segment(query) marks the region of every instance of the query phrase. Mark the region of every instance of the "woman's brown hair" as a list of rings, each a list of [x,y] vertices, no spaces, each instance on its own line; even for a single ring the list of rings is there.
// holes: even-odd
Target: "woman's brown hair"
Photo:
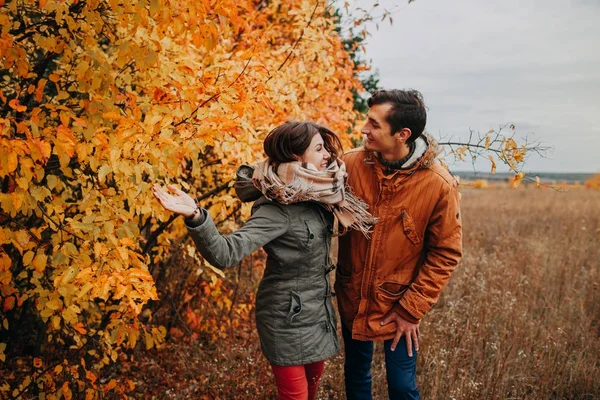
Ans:
[[[342,145],[337,135],[328,129],[315,123],[309,122],[289,121],[275,128],[267,135],[264,141],[264,150],[267,156],[273,161],[277,163],[291,162],[295,161],[306,152],[313,138],[316,134],[320,134],[323,139],[325,148],[330,155],[332,160],[340,157],[342,153]]]

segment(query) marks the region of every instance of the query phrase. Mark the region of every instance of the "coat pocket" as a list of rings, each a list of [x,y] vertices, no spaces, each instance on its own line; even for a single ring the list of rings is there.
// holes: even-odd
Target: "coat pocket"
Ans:
[[[295,244],[299,249],[309,249],[313,247],[317,244],[323,244],[323,225],[311,218],[306,219],[300,218],[295,220],[291,228],[293,234],[297,240]]]
[[[287,323],[290,324],[293,322],[294,318],[302,312],[302,302],[299,294],[293,291],[291,293],[291,297],[290,306],[286,320]]]
[[[303,244],[305,248],[309,248],[313,246],[313,245],[317,243],[321,243],[323,238],[323,232],[324,227],[320,224],[312,220],[305,220],[303,221],[305,229],[302,236]]]
[[[413,245],[417,245],[421,243],[421,239],[417,231],[413,220],[406,210],[402,210],[400,217],[402,223],[403,231],[406,236],[413,244]]]
[[[377,297],[381,300],[385,302],[398,302],[410,286],[407,284],[403,284],[391,281],[385,281],[377,286]]]

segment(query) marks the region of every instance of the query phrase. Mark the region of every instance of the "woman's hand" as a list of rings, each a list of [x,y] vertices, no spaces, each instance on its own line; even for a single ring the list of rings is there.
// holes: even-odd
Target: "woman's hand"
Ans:
[[[182,215],[186,218],[188,218],[195,214],[196,210],[198,207],[194,199],[184,192],[172,185],[167,185],[167,190],[173,194],[170,194],[164,190],[159,185],[155,184],[152,187],[153,194],[164,208],[177,214]]]

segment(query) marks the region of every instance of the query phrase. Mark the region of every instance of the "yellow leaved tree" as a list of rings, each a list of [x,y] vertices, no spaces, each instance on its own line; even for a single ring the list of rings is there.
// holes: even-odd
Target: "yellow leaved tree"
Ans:
[[[142,340],[147,349],[164,342],[165,328],[146,324],[138,318],[144,306],[158,296],[151,270],[172,256],[170,243],[184,236],[183,224],[158,208],[149,193],[150,184],[161,181],[180,184],[222,220],[240,206],[229,193],[229,183],[238,164],[260,159],[262,138],[271,128],[289,119],[315,120],[340,133],[346,144],[351,143],[347,133],[356,121],[351,92],[362,90],[326,3],[321,1],[199,0],[191,1],[139,0],[0,0],[0,207],[0,367],[11,368],[20,356],[34,357],[30,376],[7,374],[0,383],[0,394],[16,397],[42,392],[67,398],[79,394],[94,398],[103,390],[119,390],[113,381],[101,385],[97,371]]]

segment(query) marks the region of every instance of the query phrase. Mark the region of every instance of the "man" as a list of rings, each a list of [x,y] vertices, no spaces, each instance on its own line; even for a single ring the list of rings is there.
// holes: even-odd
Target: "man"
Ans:
[[[340,238],[337,273],[335,282],[345,347],[345,378],[347,399],[371,399],[371,364],[374,340],[384,340],[387,380],[390,399],[420,399],[416,383],[416,353],[419,347],[419,322],[438,299],[443,288],[462,255],[462,232],[457,180],[436,160],[438,153],[437,142],[423,133],[426,122],[426,110],[421,93],[414,90],[381,90],[373,94],[369,101],[368,120],[362,131],[365,137],[364,146],[350,151],[344,155],[350,185],[356,195],[368,203],[370,212],[378,218],[369,241],[360,232],[352,231]]]

